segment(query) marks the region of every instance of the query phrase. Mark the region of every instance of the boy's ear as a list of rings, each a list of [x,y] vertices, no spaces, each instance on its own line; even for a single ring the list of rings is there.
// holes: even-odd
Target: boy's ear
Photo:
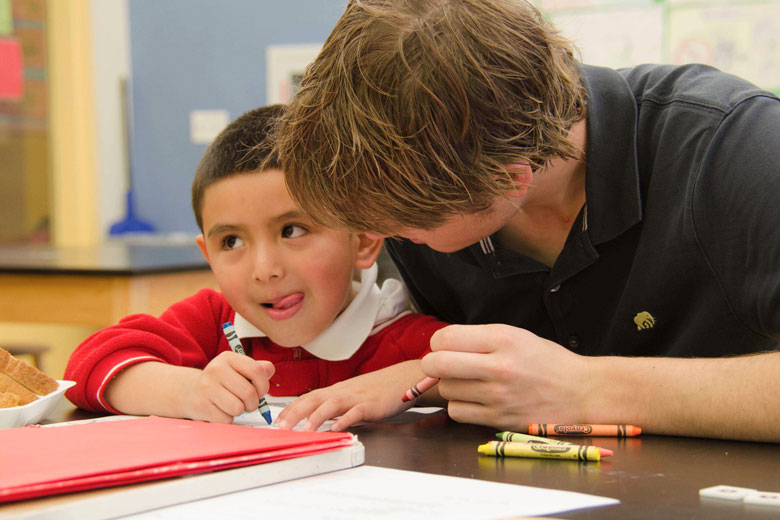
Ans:
[[[195,240],[203,255],[208,262],[209,260],[208,252],[207,250],[204,237],[203,234],[200,234],[196,236]]]
[[[358,241],[358,247],[356,257],[355,266],[356,268],[365,269],[370,268],[376,261],[380,253],[384,241],[384,237],[376,238],[363,233],[358,233],[356,237]]]
[[[513,180],[513,187],[507,194],[512,198],[520,198],[527,192],[528,188],[532,183],[533,177],[533,171],[530,165],[526,163],[515,163],[504,166],[507,172]]]

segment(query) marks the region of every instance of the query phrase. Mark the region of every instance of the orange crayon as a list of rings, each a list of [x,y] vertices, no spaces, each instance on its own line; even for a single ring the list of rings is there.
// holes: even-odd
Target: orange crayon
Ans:
[[[406,402],[416,398],[429,389],[434,386],[439,382],[439,378],[427,377],[421,381],[405,392],[404,396],[402,396],[402,402]]]
[[[633,437],[641,434],[641,428],[633,425],[602,425],[580,424],[529,424],[529,433],[533,435],[539,435],[543,436],[554,435],[589,436]]]

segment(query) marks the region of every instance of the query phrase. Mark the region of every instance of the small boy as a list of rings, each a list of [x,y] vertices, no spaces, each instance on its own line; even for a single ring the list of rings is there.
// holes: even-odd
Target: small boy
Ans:
[[[362,420],[380,420],[404,410],[400,396],[423,376],[419,359],[430,351],[429,340],[433,332],[446,325],[431,317],[410,312],[405,288],[396,280],[386,280],[381,289],[375,283],[382,240],[325,227],[310,219],[292,200],[268,136],[284,108],[279,104],[250,111],[226,127],[206,151],[197,168],[192,187],[193,212],[201,232],[196,241],[208,261],[222,292],[206,289],[170,307],[158,318],[142,314],[132,315],[90,336],[72,353],[64,378],[78,382],[66,395],[77,406],[91,410],[141,415],[155,415],[225,422],[246,411],[256,410],[262,395],[294,396],[321,389],[291,403],[275,422],[285,429],[308,417],[304,429],[317,429],[326,419],[342,416],[331,428],[341,429]],[[232,322],[248,356],[232,352],[222,329],[224,322]],[[357,268],[361,282],[353,282]]]

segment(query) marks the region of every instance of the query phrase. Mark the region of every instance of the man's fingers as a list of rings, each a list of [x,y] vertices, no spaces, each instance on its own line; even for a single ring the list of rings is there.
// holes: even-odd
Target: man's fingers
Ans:
[[[454,421],[464,423],[490,425],[495,424],[495,410],[487,406],[477,403],[465,401],[449,401],[447,408],[448,414]]]
[[[458,352],[448,351],[440,351],[428,354],[422,360],[421,366],[424,373],[431,377],[446,379],[489,380],[493,379],[493,368],[496,361],[487,353]]]
[[[526,330],[502,324],[486,324],[484,325],[450,325],[438,330],[432,335],[430,343],[433,351],[452,351],[482,353],[494,352],[503,346],[521,340],[523,335],[530,334]]]

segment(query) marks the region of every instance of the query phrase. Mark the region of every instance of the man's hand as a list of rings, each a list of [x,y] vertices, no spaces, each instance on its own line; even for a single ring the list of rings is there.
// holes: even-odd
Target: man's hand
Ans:
[[[422,368],[426,375],[441,378],[438,387],[441,396],[449,401],[448,413],[455,421],[482,424],[505,429],[520,429],[533,422],[563,423],[583,421],[588,397],[588,359],[572,353],[559,345],[539,337],[523,329],[499,324],[483,325],[452,325],[439,330],[431,338],[432,353],[422,359]]]
[[[611,356],[591,357],[581,356],[525,330],[505,325],[452,325],[439,330],[431,338],[432,353],[422,359],[422,368],[427,376],[440,378],[438,389],[442,397],[449,400],[448,413],[454,420],[522,431],[531,423],[560,423],[633,424],[640,426],[645,433],[780,442],[780,352],[721,358],[687,358]]]

